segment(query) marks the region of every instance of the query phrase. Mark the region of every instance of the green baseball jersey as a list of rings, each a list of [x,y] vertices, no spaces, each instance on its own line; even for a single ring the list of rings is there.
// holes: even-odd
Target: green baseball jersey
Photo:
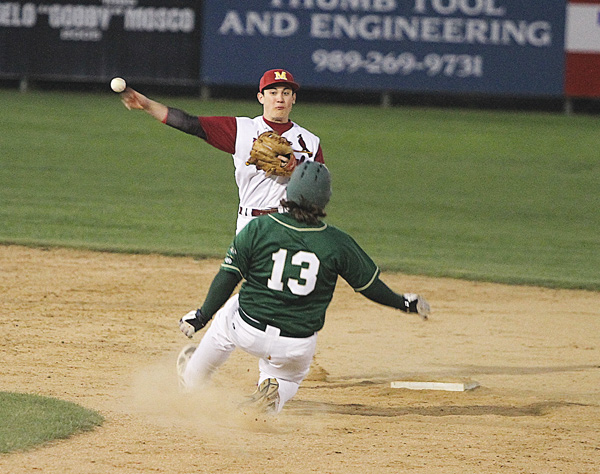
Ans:
[[[327,224],[310,225],[299,223],[287,213],[265,215],[250,221],[235,238],[221,266],[223,270],[239,273],[245,280],[239,292],[240,309],[250,317],[262,323],[280,328],[283,333],[300,336],[320,330],[324,324],[326,310],[332,298],[338,275],[345,279],[358,292],[369,287],[379,276],[379,268],[358,244],[347,233]]]

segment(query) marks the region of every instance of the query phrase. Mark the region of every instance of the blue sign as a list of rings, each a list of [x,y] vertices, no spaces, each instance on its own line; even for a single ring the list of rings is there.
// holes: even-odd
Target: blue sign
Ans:
[[[564,59],[565,0],[531,1],[527,0],[247,0],[206,0],[204,4],[201,78],[204,83],[227,85],[254,85],[266,69],[283,68],[290,70],[302,87],[349,90],[437,92],[519,95],[559,96],[563,94]]]

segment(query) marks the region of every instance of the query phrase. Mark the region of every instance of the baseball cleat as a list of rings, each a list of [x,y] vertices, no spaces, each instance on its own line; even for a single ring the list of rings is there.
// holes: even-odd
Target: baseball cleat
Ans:
[[[273,414],[277,413],[277,406],[279,402],[279,382],[274,378],[267,378],[259,385],[254,393],[244,402],[239,406],[255,406],[260,411],[266,413]]]
[[[183,376],[188,362],[192,355],[195,351],[197,347],[197,344],[188,344],[181,350],[178,356],[176,365],[180,388],[185,388],[186,386]]]

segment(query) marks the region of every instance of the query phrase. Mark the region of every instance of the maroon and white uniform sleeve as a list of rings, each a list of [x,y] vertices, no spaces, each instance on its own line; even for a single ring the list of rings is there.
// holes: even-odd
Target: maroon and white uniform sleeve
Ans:
[[[235,117],[197,117],[206,134],[205,140],[211,145],[220,150],[231,154],[235,153],[235,146],[237,130],[237,126]]]
[[[179,109],[169,107],[167,116],[164,123],[185,133],[197,136],[203,139],[216,148],[231,154],[235,153],[235,143],[237,131],[236,121],[234,117],[203,117],[193,116]]]

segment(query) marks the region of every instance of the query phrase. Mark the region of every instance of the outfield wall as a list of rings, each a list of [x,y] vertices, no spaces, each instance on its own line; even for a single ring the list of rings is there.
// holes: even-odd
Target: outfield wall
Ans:
[[[547,0],[536,2],[523,0],[207,0],[203,2],[188,0],[54,0],[50,1],[0,1],[0,78],[63,80],[101,82],[118,75],[133,82],[197,86],[253,86],[264,70],[276,67],[289,68],[304,87],[345,91],[402,92],[457,94],[471,93],[495,96],[544,97],[600,97],[600,0]]]

